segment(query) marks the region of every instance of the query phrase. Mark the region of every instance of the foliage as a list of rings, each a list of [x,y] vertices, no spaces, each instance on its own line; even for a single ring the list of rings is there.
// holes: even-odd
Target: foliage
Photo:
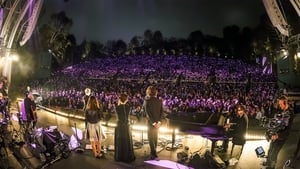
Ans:
[[[130,54],[130,55],[143,54],[163,54],[184,55],[184,54],[201,56],[202,55],[227,58],[238,58],[250,62],[254,62],[257,57],[266,56],[275,56],[272,52],[278,50],[280,46],[280,42],[273,27],[271,29],[271,21],[264,15],[262,16],[259,25],[254,29],[247,27],[241,28],[236,25],[229,25],[223,29],[223,38],[203,34],[200,30],[196,30],[190,33],[186,39],[173,37],[164,37],[161,31],[157,30],[153,31],[149,29],[145,30],[142,36],[134,35],[128,44],[121,39],[115,40],[114,39],[107,41],[105,45],[104,45],[97,41],[88,41],[84,40],[81,44],[77,46],[75,37],[69,31],[73,24],[72,20],[68,18],[64,12],[58,12],[60,13],[53,14],[49,22],[40,28],[43,50],[49,50],[55,59],[55,63],[61,67],[80,62],[90,58],[109,56],[116,56]]]

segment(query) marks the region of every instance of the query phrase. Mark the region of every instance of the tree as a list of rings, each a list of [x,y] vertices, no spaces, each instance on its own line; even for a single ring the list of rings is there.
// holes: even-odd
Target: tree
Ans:
[[[155,31],[152,38],[153,38],[153,46],[154,50],[163,48],[163,36],[161,32],[162,31]]]
[[[49,51],[55,59],[59,66],[62,66],[66,64],[66,61],[70,61],[71,59],[67,57],[66,52],[67,48],[74,46],[76,46],[76,41],[75,37],[71,34],[70,35],[69,31],[73,24],[72,20],[67,17],[64,11],[54,14],[52,14],[50,20],[48,24],[44,24],[40,29],[41,35],[42,45],[44,49]]]
[[[147,29],[146,31],[145,29],[144,35],[144,39],[142,43],[143,46],[146,47],[151,47],[153,43],[153,34],[151,30]]]
[[[130,53],[134,55],[137,54],[137,50],[140,46],[140,42],[141,38],[140,36],[134,36],[130,41],[128,47],[130,51]]]
[[[124,54],[127,49],[127,45],[123,40],[119,40],[114,44],[113,49],[113,51],[116,51],[117,55],[121,55]]]
[[[236,25],[230,25],[232,26],[228,26],[223,29],[223,35],[225,42],[229,45],[230,53],[232,56],[236,57],[240,57],[239,54],[238,50],[239,50],[238,46],[240,42],[240,28]]]
[[[199,54],[200,51],[201,53],[202,46],[204,42],[202,41],[204,41],[204,37],[201,31],[198,30],[198,31],[191,32],[188,37],[188,42],[189,44],[192,48],[194,54]]]

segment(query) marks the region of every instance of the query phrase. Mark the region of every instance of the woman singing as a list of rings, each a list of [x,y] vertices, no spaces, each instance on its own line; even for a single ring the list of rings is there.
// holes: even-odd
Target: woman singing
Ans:
[[[101,141],[102,137],[104,134],[102,130],[101,129],[101,124],[100,122],[102,118],[102,107],[100,106],[98,101],[96,97],[94,96],[90,96],[90,98],[88,99],[85,111],[85,115],[87,124],[87,128],[86,137],[91,143],[92,148],[94,155],[96,158],[100,158],[102,156],[101,151]]]
[[[127,162],[131,162],[135,160],[134,150],[133,149],[132,136],[130,127],[129,120],[128,121],[130,110],[131,108],[129,104],[127,104],[128,99],[128,95],[124,93],[123,93],[119,96],[118,103],[116,110],[118,119],[117,123],[117,127],[115,129],[115,160],[118,161]]]

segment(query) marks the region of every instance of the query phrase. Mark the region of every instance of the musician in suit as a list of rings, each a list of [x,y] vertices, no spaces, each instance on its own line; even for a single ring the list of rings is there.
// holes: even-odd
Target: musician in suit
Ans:
[[[162,102],[161,100],[157,98],[158,91],[156,87],[152,86],[149,86],[146,90],[146,95],[143,106],[144,110],[145,110],[148,121],[148,137],[150,149],[150,159],[153,160],[159,160],[156,150],[157,144],[158,134],[158,130],[161,125],[161,122],[163,114],[163,107]]]
[[[224,127],[227,131],[227,135],[228,139],[224,140],[223,143],[223,152],[226,152],[228,148],[229,138],[232,138],[233,141],[238,144],[241,145],[245,144],[246,140],[246,135],[248,127],[248,115],[247,117],[245,106],[241,105],[238,105],[235,111],[236,112],[225,125]]]

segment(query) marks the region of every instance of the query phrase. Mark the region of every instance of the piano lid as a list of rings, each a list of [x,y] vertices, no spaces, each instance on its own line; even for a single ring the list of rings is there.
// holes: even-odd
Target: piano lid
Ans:
[[[167,119],[169,127],[175,127],[179,129],[180,131],[185,132],[198,134],[205,135],[211,135],[209,136],[218,135],[224,135],[224,129],[222,125],[218,125],[221,115],[217,113],[209,112],[199,112],[193,113],[187,112],[189,113],[183,112],[179,112],[181,113],[176,113],[167,115]]]
[[[177,121],[192,123],[197,123],[209,125],[217,125],[219,121],[220,115],[219,113],[209,112],[179,112],[177,113],[172,113],[166,116],[167,119]]]

